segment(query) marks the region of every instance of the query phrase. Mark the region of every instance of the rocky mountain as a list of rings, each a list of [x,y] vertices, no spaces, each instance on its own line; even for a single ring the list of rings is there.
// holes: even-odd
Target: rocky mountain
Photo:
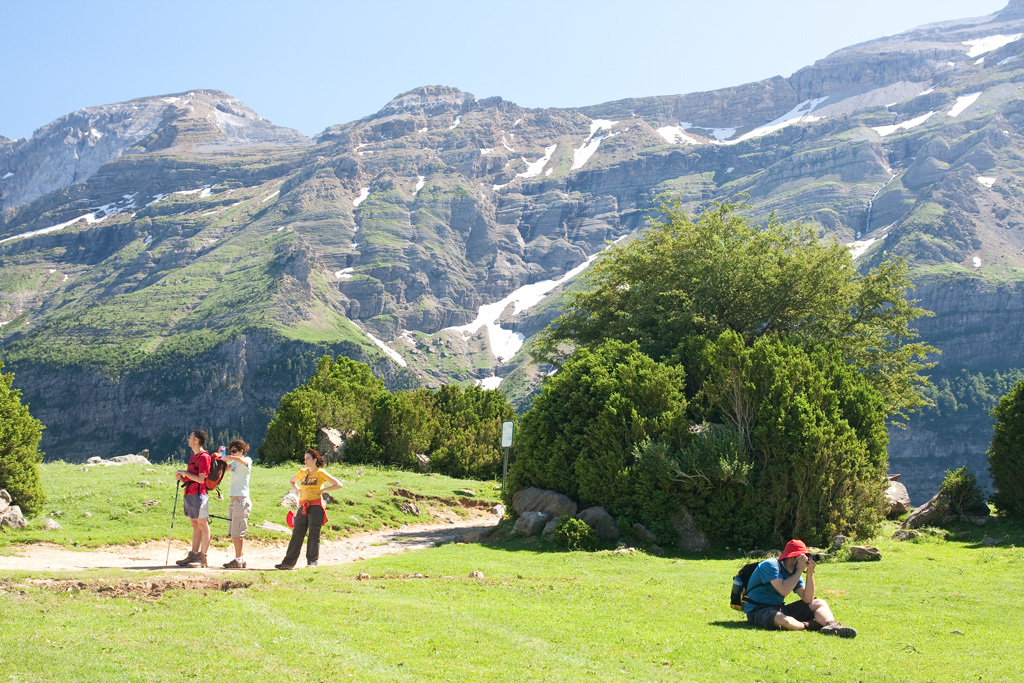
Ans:
[[[524,405],[540,374],[522,346],[559,311],[559,294],[608,244],[641,230],[666,194],[695,211],[715,201],[743,198],[751,215],[812,222],[824,237],[850,244],[864,269],[895,252],[911,262],[921,302],[937,315],[920,321],[921,334],[944,351],[932,375],[953,387],[968,374],[987,386],[1024,366],[1017,341],[1024,246],[1024,84],[1024,0],[1014,0],[996,15],[931,25],[841,50],[792,75],[711,92],[631,99],[576,109],[526,109],[499,98],[481,99],[447,86],[424,87],[400,95],[371,117],[329,128],[313,138],[275,126],[223,92],[197,91],[81,110],[43,127],[27,140],[0,139],[0,355],[44,425],[47,457],[75,460],[120,449],[174,450],[192,424],[258,441],[280,396],[310,374],[319,354],[340,352],[371,363],[392,388],[474,380],[500,387]],[[979,391],[980,399],[940,419],[926,411],[892,434],[891,459],[916,497],[930,495],[945,468],[967,463],[982,478],[991,425]],[[956,444],[936,430],[958,426]]]

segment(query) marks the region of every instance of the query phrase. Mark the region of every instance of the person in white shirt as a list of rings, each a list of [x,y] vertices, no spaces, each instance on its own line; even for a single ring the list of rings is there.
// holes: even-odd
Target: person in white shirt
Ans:
[[[229,445],[229,451],[223,458],[230,463],[231,478],[229,492],[229,533],[232,539],[235,553],[234,559],[224,564],[224,568],[233,569],[246,569],[246,562],[243,552],[243,544],[247,528],[247,520],[251,511],[251,502],[249,494],[249,486],[252,464],[252,459],[246,455],[250,446],[242,440],[234,440]]]

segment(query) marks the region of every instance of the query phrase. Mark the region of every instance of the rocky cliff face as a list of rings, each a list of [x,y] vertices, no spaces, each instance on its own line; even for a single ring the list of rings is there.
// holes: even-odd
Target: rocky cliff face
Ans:
[[[540,375],[523,354],[500,350],[496,331],[448,329],[475,321],[484,305],[499,307],[484,322],[501,322],[506,337],[533,334],[558,312],[559,278],[643,226],[666,192],[692,210],[745,195],[751,214],[812,222],[824,238],[855,244],[858,263],[867,269],[889,252],[907,257],[922,285],[919,296],[940,315],[920,323],[926,338],[947,352],[940,362],[983,368],[1024,366],[1012,348],[1021,323],[1014,303],[1024,257],[1024,105],[1024,12],[1016,1],[998,15],[929,26],[842,50],[792,75],[719,91],[626,100],[577,109],[531,109],[437,85],[402,93],[373,116],[331,127],[312,139],[274,126],[223,92],[199,91],[82,110],[44,127],[29,140],[0,142],[0,353],[47,428],[44,445],[52,457],[69,457],[72,442],[102,450],[110,423],[136,439],[170,443],[186,423],[206,414],[225,430],[238,423],[256,443],[278,398],[312,369],[308,361],[247,393],[219,387],[243,387],[265,367],[281,367],[292,356],[338,349],[370,360],[395,386],[506,377],[516,399],[528,394]],[[915,432],[912,424],[906,439],[894,434],[893,459],[939,460],[955,452]],[[550,293],[541,306],[501,302],[526,286]],[[237,344],[261,339],[259,362],[241,362]],[[181,416],[140,428],[150,410]],[[183,367],[190,368],[187,382],[161,381]],[[46,379],[56,374],[74,380],[62,389]],[[79,407],[94,394],[89,418]]]

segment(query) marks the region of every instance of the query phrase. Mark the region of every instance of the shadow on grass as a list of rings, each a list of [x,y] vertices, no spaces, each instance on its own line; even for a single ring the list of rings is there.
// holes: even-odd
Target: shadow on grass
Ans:
[[[754,627],[744,620],[740,621],[736,620],[730,621],[716,621],[708,622],[708,626],[715,626],[730,629],[753,629]]]

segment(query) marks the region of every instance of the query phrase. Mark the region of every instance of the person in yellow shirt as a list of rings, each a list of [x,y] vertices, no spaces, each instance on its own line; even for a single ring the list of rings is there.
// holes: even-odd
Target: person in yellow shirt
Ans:
[[[306,553],[307,567],[315,567],[318,561],[321,529],[327,518],[322,499],[322,493],[342,488],[343,483],[322,469],[325,463],[324,457],[315,449],[307,449],[304,454],[304,467],[290,480],[291,487],[299,492],[299,509],[294,518],[293,532],[283,562],[274,566],[280,570],[290,570],[294,568],[298,560],[303,541],[308,533]]]

